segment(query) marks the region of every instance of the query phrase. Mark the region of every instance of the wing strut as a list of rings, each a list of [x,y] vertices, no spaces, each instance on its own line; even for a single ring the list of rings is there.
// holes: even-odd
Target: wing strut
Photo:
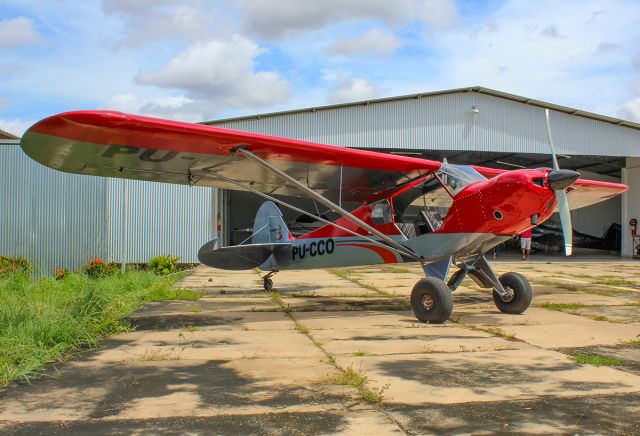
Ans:
[[[309,195],[312,199],[316,200],[334,212],[342,216],[351,221],[358,226],[363,228],[370,233],[379,237],[390,246],[395,248],[399,252],[422,263],[423,259],[404,246],[368,224],[359,219],[347,211],[298,181],[274,166],[244,148],[240,148],[235,151],[236,154],[240,153],[257,164],[272,172],[281,178],[291,183],[302,191]]]
[[[348,233],[372,243],[392,250],[397,252],[401,255],[406,256],[406,251],[401,251],[395,248],[382,243],[381,242],[360,234],[355,231],[346,228],[326,219],[308,212],[262,192],[222,175],[208,169],[204,169],[206,174],[236,185],[242,189],[256,194],[264,198],[287,207],[297,212],[315,219],[324,223],[335,227]],[[424,260],[413,253],[410,257],[419,261],[422,263]]]

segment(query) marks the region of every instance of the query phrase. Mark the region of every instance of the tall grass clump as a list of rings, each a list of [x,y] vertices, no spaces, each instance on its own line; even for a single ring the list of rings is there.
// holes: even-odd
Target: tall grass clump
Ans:
[[[151,272],[118,272],[104,277],[92,278],[85,274],[71,273],[58,280],[45,277],[35,280],[25,271],[0,276],[0,387],[19,378],[30,379],[45,363],[62,359],[71,351],[86,347],[95,347],[102,336],[130,330],[123,318],[146,302],[175,294],[170,288],[180,276],[159,276]]]

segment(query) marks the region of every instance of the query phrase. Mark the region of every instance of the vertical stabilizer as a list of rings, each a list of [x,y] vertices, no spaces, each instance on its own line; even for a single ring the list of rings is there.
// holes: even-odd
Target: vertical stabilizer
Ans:
[[[286,243],[293,239],[282,217],[282,213],[276,204],[270,201],[267,201],[262,204],[257,213],[254,223],[252,239],[252,244],[277,243]]]

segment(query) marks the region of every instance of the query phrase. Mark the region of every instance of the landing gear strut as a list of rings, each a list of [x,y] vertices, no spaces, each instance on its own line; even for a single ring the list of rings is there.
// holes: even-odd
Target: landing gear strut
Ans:
[[[271,291],[273,287],[273,280],[270,278],[278,272],[279,271],[272,271],[263,277],[263,287],[265,291]]]
[[[524,313],[531,303],[533,293],[529,281],[522,275],[518,273],[512,272],[505,273],[498,277],[488,263],[484,254],[480,254],[470,262],[461,261],[456,266],[461,269],[452,275],[447,284],[452,292],[458,287],[467,274],[473,279],[476,284],[482,288],[493,289],[493,299],[496,306],[502,313],[517,314]]]
[[[417,319],[422,322],[437,323],[443,323],[451,316],[453,305],[452,292],[456,290],[466,276],[469,275],[479,287],[493,290],[493,299],[496,306],[501,312],[511,314],[520,314],[526,311],[532,300],[532,288],[527,279],[519,273],[509,272],[498,277],[490,266],[483,253],[470,260],[459,260],[454,264],[460,269],[453,274],[446,284],[442,279],[428,275],[440,272],[437,277],[446,277],[446,267],[448,270],[448,262],[438,266],[434,264],[425,268],[428,277],[419,281],[414,287],[411,294],[411,302],[412,310]]]

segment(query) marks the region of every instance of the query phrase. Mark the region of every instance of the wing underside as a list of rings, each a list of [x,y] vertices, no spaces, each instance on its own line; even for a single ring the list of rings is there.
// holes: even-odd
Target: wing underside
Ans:
[[[329,199],[363,202],[397,189],[438,169],[441,163],[432,161],[298,141],[199,125],[169,121],[105,111],[81,111],[65,113],[45,119],[30,128],[23,137],[21,144],[24,151],[35,160],[54,169],[72,173],[231,189],[241,189],[238,183],[268,194],[302,196],[301,192],[275,175],[257,166],[236,151],[246,148],[286,173]]]

